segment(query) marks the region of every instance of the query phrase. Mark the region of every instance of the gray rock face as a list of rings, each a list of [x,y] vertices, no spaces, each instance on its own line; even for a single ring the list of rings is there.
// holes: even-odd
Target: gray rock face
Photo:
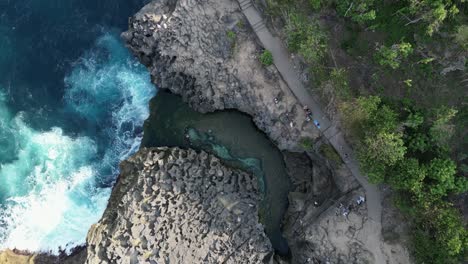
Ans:
[[[272,255],[272,247],[263,230],[263,226],[258,222],[257,207],[258,198],[256,180],[252,175],[225,167],[218,159],[204,152],[198,153],[193,150],[184,150],[177,148],[141,149],[137,154],[121,164],[121,173],[119,181],[113,191],[108,208],[101,220],[90,229],[87,240],[88,264],[106,263],[268,263]]]
[[[249,28],[248,23],[240,12],[237,0],[206,0],[202,1],[186,0],[173,0],[171,1],[154,1],[146,6],[130,20],[130,29],[121,35],[131,50],[150,70],[154,83],[160,88],[167,89],[179,95],[197,111],[204,112],[226,109],[237,109],[252,116],[257,126],[264,131],[283,149],[293,149],[302,137],[318,138],[318,132],[312,124],[305,122],[305,114],[298,102],[283,82],[274,66],[265,68],[258,60],[261,50]]]
[[[289,244],[292,255],[290,263],[331,263],[335,264],[364,263],[377,263],[375,257],[374,246],[378,244],[387,264],[395,264],[412,263],[407,249],[403,231],[400,225],[403,220],[393,221],[398,218],[398,212],[391,208],[389,201],[385,202],[382,226],[384,230],[379,230],[374,224],[373,219],[368,218],[366,202],[358,203],[358,197],[365,197],[365,191],[354,182],[343,185],[336,181],[337,178],[350,178],[345,175],[351,173],[345,168],[329,170],[321,164],[307,165],[303,165],[311,162],[306,155],[292,154],[286,154],[285,158],[293,185],[292,189],[289,195],[289,207],[284,220],[283,233]],[[388,235],[382,237],[382,241],[369,240],[373,233],[383,232]]]

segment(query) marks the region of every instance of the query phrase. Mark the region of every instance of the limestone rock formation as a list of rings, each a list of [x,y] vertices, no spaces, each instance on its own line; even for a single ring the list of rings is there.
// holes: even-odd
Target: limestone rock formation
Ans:
[[[249,25],[240,11],[237,1],[233,0],[165,0],[154,1],[147,5],[130,20],[130,29],[122,35],[128,46],[141,62],[149,68],[154,82],[159,88],[168,89],[174,93],[178,94],[196,110],[202,112],[226,109],[237,109],[252,116],[257,126],[264,131],[283,149],[294,149],[300,139],[304,137],[318,138],[318,131],[310,122],[306,122],[304,111],[285,84],[274,66],[264,67],[258,60],[261,50]]]
[[[337,174],[351,174],[348,170],[343,168],[339,169],[329,170],[319,163],[301,167],[297,165],[310,163],[306,155],[292,154],[286,154],[285,158],[289,173],[292,179],[293,187],[289,195],[289,207],[284,220],[283,233],[289,244],[292,254],[291,263],[331,263],[335,264],[360,263],[377,263],[373,244],[381,245],[380,249],[386,262],[390,264],[401,264],[412,263],[406,245],[404,225],[404,221],[399,218],[399,213],[393,208],[389,199],[385,199],[383,221],[382,226],[384,230],[377,230],[373,224],[373,220],[368,217],[366,201],[358,203],[359,196],[366,199],[365,192],[356,182],[346,185],[337,184]],[[370,241],[371,234],[384,231],[383,241]],[[347,175],[340,175],[339,178],[347,178]]]
[[[258,60],[261,49],[240,10],[236,0],[161,0],[152,2],[130,19],[130,28],[122,36],[131,50],[150,71],[154,83],[159,87],[180,95],[197,111],[204,112],[226,109],[237,109],[250,115],[258,127],[262,130],[283,150],[295,151],[299,139],[307,137],[315,139],[320,135],[315,127],[306,121],[302,107],[283,82],[274,66],[264,67]],[[366,195],[346,168],[331,169],[324,164],[316,165],[321,161],[312,157],[315,166],[301,154],[291,163],[286,156],[286,164],[294,164],[289,171],[294,187],[289,196],[290,205],[284,221],[284,234],[291,249],[292,259],[286,263],[376,263],[372,250],[381,241],[370,241],[365,238],[372,232],[379,232],[367,217],[366,204],[356,205],[355,198]],[[259,263],[270,260],[271,248],[259,227],[254,232],[258,246],[249,251],[252,258],[243,259],[245,246],[223,244],[225,251],[236,249],[240,258],[226,258],[234,263]],[[386,244],[382,251],[389,263],[410,263],[407,252],[396,242],[395,246]],[[220,251],[199,250],[205,255],[192,254],[191,260],[187,259],[187,263],[223,263]],[[92,242],[88,248],[90,256],[112,256],[114,242],[106,242],[110,247],[94,247]],[[164,234],[172,237],[175,232],[170,222],[162,222],[164,226],[156,240],[164,245],[168,239]],[[175,259],[170,259],[171,263],[179,260],[177,254],[188,250],[174,249],[168,246],[161,251],[154,251],[163,255],[170,252]],[[137,242],[136,246],[132,244],[124,256],[135,259],[135,247],[142,245]],[[220,219],[214,217],[208,228],[213,225],[216,230],[217,221],[224,221],[224,214],[220,214]],[[253,221],[246,222],[247,226],[255,226],[258,221],[254,212],[249,213],[255,217]],[[193,241],[190,232],[176,239],[180,241],[186,236]],[[343,210],[352,207],[347,215],[343,217]],[[276,258],[277,262],[284,263],[284,259]],[[98,252],[99,248],[106,248],[105,252]],[[257,205],[252,197],[252,208]],[[93,231],[100,234],[103,240],[105,233]],[[99,224],[94,229],[101,229]],[[105,227],[109,230],[119,229]],[[222,184],[216,188],[224,188]],[[307,165],[301,165],[304,160]]]
[[[268,263],[272,256],[272,247],[263,230],[263,226],[258,222],[257,205],[258,200],[257,187],[257,180],[247,173],[225,167],[217,158],[204,152],[198,153],[193,150],[184,150],[176,148],[141,149],[137,154],[121,164],[121,174],[118,182],[113,191],[108,207],[101,220],[90,229],[87,240],[88,264],[110,263]]]

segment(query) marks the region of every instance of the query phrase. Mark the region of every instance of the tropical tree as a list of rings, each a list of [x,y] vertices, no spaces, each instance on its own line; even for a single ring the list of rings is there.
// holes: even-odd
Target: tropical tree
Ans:
[[[396,164],[392,170],[388,178],[388,182],[395,188],[401,190],[409,191],[413,194],[418,194],[422,189],[423,185],[423,181],[426,176],[426,171],[425,167],[420,165],[418,160],[414,158],[408,158],[402,160]]]
[[[379,47],[375,56],[375,61],[382,66],[387,66],[393,69],[399,68],[402,61],[409,56],[413,52],[413,48],[411,44],[407,42],[402,42],[397,44],[394,44],[390,47],[383,45]]]
[[[459,13],[459,6],[461,6],[465,0],[410,0],[409,5],[402,10],[414,17],[406,25],[422,22],[425,24],[425,30],[428,35],[432,35],[434,32],[438,31],[441,26],[447,18],[453,17]]]
[[[376,17],[376,11],[374,8],[374,0],[338,0],[337,3],[337,9],[338,13],[345,17],[349,17],[352,20],[359,23],[364,23],[368,21],[374,20]]]
[[[399,161],[403,159],[406,152],[406,148],[400,134],[386,132],[382,132],[375,135],[371,135],[365,138],[364,142],[364,146],[360,148],[359,157],[364,170],[368,175],[369,179],[373,182],[383,182],[387,168],[394,165]]]
[[[456,164],[451,159],[447,159],[435,158],[427,166],[427,177],[429,181],[427,185],[429,193],[437,197],[441,197],[446,195],[451,190],[455,189],[456,185],[455,186]]]
[[[308,18],[297,13],[290,12],[287,19],[286,30],[288,48],[292,51],[296,52],[304,58],[309,63],[316,63],[322,59],[326,53],[327,43],[327,37],[316,21],[310,20]]]

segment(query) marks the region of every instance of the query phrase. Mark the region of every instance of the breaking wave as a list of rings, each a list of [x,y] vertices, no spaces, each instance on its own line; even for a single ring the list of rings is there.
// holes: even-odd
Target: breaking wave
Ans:
[[[12,117],[5,100],[5,95],[0,94],[0,174],[0,248],[16,248],[21,250],[58,252],[59,248],[67,250],[84,243],[87,232],[90,226],[98,221],[105,208],[118,171],[118,163],[136,151],[140,145],[143,122],[149,115],[149,102],[156,92],[147,70],[132,57],[122,44],[117,36],[110,34],[105,34],[96,41],[95,47],[75,62],[72,69],[64,79],[65,89],[63,112],[78,125],[74,133],[66,133],[64,128],[54,127],[46,131],[38,131],[29,126],[27,122],[31,117],[21,112]]]

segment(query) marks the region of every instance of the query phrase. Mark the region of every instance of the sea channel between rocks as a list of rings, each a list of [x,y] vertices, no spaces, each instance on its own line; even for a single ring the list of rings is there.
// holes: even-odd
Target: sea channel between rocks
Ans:
[[[290,181],[286,171],[282,154],[263,132],[258,129],[252,121],[250,116],[234,110],[227,110],[204,114],[195,111],[182,101],[180,97],[163,90],[150,102],[150,117],[145,121],[144,134],[141,147],[173,147],[190,148],[200,151],[205,151],[218,157],[227,165],[235,169],[240,169],[252,174],[257,178],[260,193],[262,198],[259,207],[260,222],[264,225],[266,233],[275,249],[279,254],[286,255],[289,250],[287,243],[281,233],[281,224],[288,205],[288,195],[290,188]]]

